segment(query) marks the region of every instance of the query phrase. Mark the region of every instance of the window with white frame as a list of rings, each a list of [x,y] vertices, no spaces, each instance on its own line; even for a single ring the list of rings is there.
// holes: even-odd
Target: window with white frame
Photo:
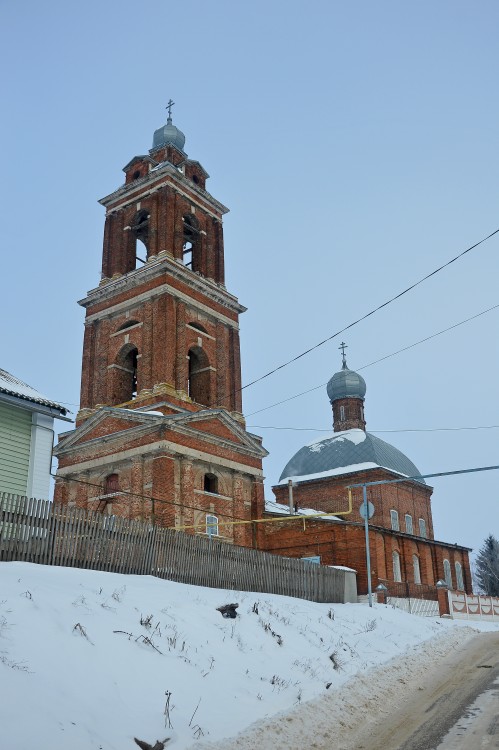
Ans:
[[[411,515],[409,514],[405,514],[405,521],[406,533],[411,534],[413,534],[413,520]]]
[[[218,520],[218,516],[208,514],[206,517],[206,534],[210,537],[219,535]]]
[[[395,510],[390,510],[391,526],[392,530],[398,531],[400,530],[399,523],[399,519],[398,512]]]
[[[421,518],[419,518],[419,532],[421,537],[425,538],[427,537],[426,524],[425,519]]]
[[[448,559],[444,559],[443,562],[444,575],[444,579],[446,583],[449,588],[452,588],[452,576],[451,567],[450,563]]]
[[[420,564],[418,555],[414,554],[413,557],[413,563],[414,583],[417,584],[421,584]]]
[[[455,566],[456,582],[456,586],[458,590],[464,590],[464,583],[463,578],[462,567],[460,563],[456,561]]]
[[[397,551],[392,552],[393,564],[393,573],[394,581],[401,582],[402,580],[401,570],[400,555]]]
[[[340,407],[340,421],[345,421],[345,408],[342,404]]]

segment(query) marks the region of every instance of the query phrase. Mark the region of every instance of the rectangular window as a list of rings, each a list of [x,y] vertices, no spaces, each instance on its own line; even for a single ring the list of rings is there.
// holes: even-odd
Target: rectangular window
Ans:
[[[452,588],[452,578],[451,567],[450,563],[448,559],[444,559],[443,561],[444,575],[444,579],[447,585],[451,590]]]
[[[219,533],[218,528],[218,517],[211,515],[206,515],[206,533],[210,538],[213,536],[218,536]]]
[[[419,528],[420,536],[424,538],[428,537],[427,536],[426,527],[426,523],[424,519],[420,517],[419,522]]]
[[[399,523],[399,519],[398,512],[395,510],[390,510],[391,526],[392,530],[398,531],[400,530]]]
[[[402,582],[401,567],[400,560],[400,556],[398,552],[394,551],[392,555],[393,563],[393,574],[395,582]]]
[[[405,518],[406,533],[411,534],[413,534],[413,520],[411,515],[406,513]]]

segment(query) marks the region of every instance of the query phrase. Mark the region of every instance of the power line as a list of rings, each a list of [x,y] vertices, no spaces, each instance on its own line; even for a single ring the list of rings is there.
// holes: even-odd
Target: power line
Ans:
[[[369,432],[377,434],[392,433],[419,432],[423,432],[458,431],[477,430],[498,429],[499,425],[490,425],[486,426],[476,426],[429,428],[410,428],[386,430],[380,430],[370,429]],[[296,431],[319,432],[331,433],[331,428],[317,428],[295,427],[289,427],[266,425],[249,425],[249,429],[261,429],[284,430]]]
[[[447,262],[388,300],[348,325],[320,342],[261,376],[243,386],[240,390],[243,390],[259,382],[308,354],[356,325],[403,296],[462,257],[469,252],[485,242],[499,232],[499,228],[473,245],[469,247]]]
[[[192,506],[185,503],[170,501],[143,494],[122,489],[120,489],[108,494],[117,495],[126,495],[136,497],[147,500],[153,503],[158,503],[173,506],[178,506],[184,509],[199,511],[206,511],[206,509],[196,506]],[[72,482],[96,488],[103,491],[102,485],[71,477],[55,474],[50,475],[57,481],[61,481]],[[95,498],[90,498],[90,500],[100,500],[100,496]]]
[[[413,343],[407,346],[393,352],[363,366],[356,368],[357,371],[362,370],[417,346],[443,334],[473,320],[494,310],[499,308],[499,304],[497,304],[472,316]],[[323,383],[294,395],[268,406],[250,413],[245,416],[249,417],[270,409],[324,387],[328,384]]]
[[[347,513],[341,510],[335,513],[321,512],[306,515],[298,513],[294,515],[270,519],[266,518],[261,518],[247,519],[232,515],[232,520],[228,521],[218,520],[218,526],[231,526],[252,524],[281,522],[284,520],[298,520],[302,521],[317,518],[331,518],[340,515],[348,515],[351,511]],[[188,509],[206,512],[207,508],[201,508],[182,503],[160,499],[125,490],[118,490],[112,495],[129,495],[168,505],[179,506],[183,509]],[[102,490],[102,486],[97,484],[74,478],[51,474],[52,477],[58,480],[73,482],[98,488]],[[170,527],[162,527],[177,531],[188,529],[205,528],[205,523],[184,525]],[[91,500],[96,500],[100,498],[91,498]]]

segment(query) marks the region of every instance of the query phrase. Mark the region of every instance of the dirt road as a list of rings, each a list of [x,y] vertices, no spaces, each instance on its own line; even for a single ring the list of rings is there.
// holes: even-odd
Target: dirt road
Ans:
[[[499,691],[494,683],[499,676],[499,633],[487,633],[479,636],[468,643],[466,647],[433,668],[426,678],[426,686],[413,686],[385,720],[370,728],[369,734],[357,737],[357,748],[382,748],[386,750],[427,750],[459,748],[463,750],[475,750],[480,747],[499,748]]]
[[[218,745],[227,750],[381,750],[471,750],[499,748],[499,702],[498,698],[499,664],[499,632],[477,634],[466,628],[455,628],[440,639],[429,642],[380,668],[356,676],[335,692],[298,707],[295,711],[256,724],[245,732]],[[202,748],[214,748],[218,746],[203,743]]]

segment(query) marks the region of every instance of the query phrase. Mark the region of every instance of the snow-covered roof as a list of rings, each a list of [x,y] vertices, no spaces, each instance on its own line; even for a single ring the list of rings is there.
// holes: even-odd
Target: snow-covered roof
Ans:
[[[382,468],[404,477],[417,477],[416,481],[424,485],[425,483],[418,470],[409,458],[395,447],[375,436],[360,429],[353,429],[345,431],[338,432],[304,446],[294,455],[285,467],[277,484],[283,485],[291,478],[301,482],[352,473],[369,469]]]
[[[340,521],[340,517],[329,515],[323,516],[319,510],[310,508],[299,508],[291,514],[292,515],[301,516],[299,517],[316,516],[315,520],[332,521]],[[290,507],[286,504],[277,503],[266,499],[265,504],[265,512],[272,514],[283,515],[290,515],[289,508]]]
[[[0,369],[0,392],[12,396],[34,403],[49,407],[58,410],[64,416],[69,411],[65,407],[41,394],[33,388],[11,374],[4,370]]]

